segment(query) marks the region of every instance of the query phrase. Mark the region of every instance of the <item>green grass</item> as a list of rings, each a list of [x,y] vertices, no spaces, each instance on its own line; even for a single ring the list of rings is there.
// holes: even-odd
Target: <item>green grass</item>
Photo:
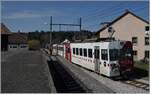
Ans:
[[[144,63],[140,61],[136,61],[135,63],[134,61],[134,67],[137,68],[144,70],[149,71],[149,63]]]
[[[134,68],[135,74],[141,77],[142,79],[149,80],[149,74],[148,76],[149,72],[149,63],[144,63],[140,61],[136,61],[138,62],[134,62]]]

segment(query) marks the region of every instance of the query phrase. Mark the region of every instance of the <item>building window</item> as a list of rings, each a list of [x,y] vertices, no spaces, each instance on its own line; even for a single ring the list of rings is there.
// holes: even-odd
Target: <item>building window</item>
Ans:
[[[73,48],[73,54],[75,54],[75,48]]]
[[[145,45],[149,45],[149,37],[145,37]]]
[[[145,58],[149,58],[149,51],[147,49],[145,52]]]
[[[102,60],[108,60],[108,53],[107,49],[101,49],[101,56]]]
[[[83,49],[84,56],[87,57],[87,49]]]
[[[80,48],[80,56],[82,56],[82,48]]]
[[[145,26],[145,31],[149,31],[149,26]]]
[[[17,48],[16,44],[15,46],[14,44],[13,48]]]
[[[137,55],[137,51],[133,51],[133,55]]]
[[[76,55],[80,54],[79,53],[78,48],[76,48]]]
[[[92,49],[88,49],[88,57],[92,58]]]
[[[137,58],[137,51],[135,49],[133,52],[133,57],[135,61]]]
[[[138,38],[136,37],[132,37],[132,43],[133,45],[137,45],[137,44],[138,40],[137,42]]]
[[[21,48],[26,48],[27,46],[26,45],[22,45]]]

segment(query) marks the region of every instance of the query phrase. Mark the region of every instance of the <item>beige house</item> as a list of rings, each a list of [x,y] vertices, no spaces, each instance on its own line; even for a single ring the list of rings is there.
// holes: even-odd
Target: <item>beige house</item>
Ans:
[[[125,13],[113,21],[103,27],[96,33],[99,38],[105,38],[112,37],[118,40],[127,40],[132,42],[133,44],[133,50],[134,50],[133,52],[134,60],[140,60],[145,58],[149,58],[149,22],[143,19],[129,11],[126,11]],[[107,28],[111,28],[114,30],[110,30],[115,32],[113,33],[114,32],[109,32],[110,29]]]

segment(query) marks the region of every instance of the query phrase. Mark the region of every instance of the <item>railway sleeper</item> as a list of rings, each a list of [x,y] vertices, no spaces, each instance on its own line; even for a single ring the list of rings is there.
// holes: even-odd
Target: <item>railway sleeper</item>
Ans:
[[[52,76],[53,80],[54,80],[54,84],[58,93],[85,93],[86,91],[81,87],[79,83],[75,81],[75,80],[66,70],[63,66],[56,61],[53,62],[53,60],[49,62],[48,63]]]

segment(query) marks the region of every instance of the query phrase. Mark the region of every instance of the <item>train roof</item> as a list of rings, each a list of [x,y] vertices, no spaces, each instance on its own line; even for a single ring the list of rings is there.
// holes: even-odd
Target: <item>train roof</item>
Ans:
[[[90,39],[86,39],[82,41],[83,40],[77,40],[73,42],[70,43],[91,43],[95,42],[93,43],[98,42],[107,42],[116,41],[115,38],[92,38]]]
[[[121,40],[109,40],[105,41],[98,41],[86,42],[71,42],[71,44],[79,44],[88,43],[86,44],[91,43],[112,43],[120,41]]]

